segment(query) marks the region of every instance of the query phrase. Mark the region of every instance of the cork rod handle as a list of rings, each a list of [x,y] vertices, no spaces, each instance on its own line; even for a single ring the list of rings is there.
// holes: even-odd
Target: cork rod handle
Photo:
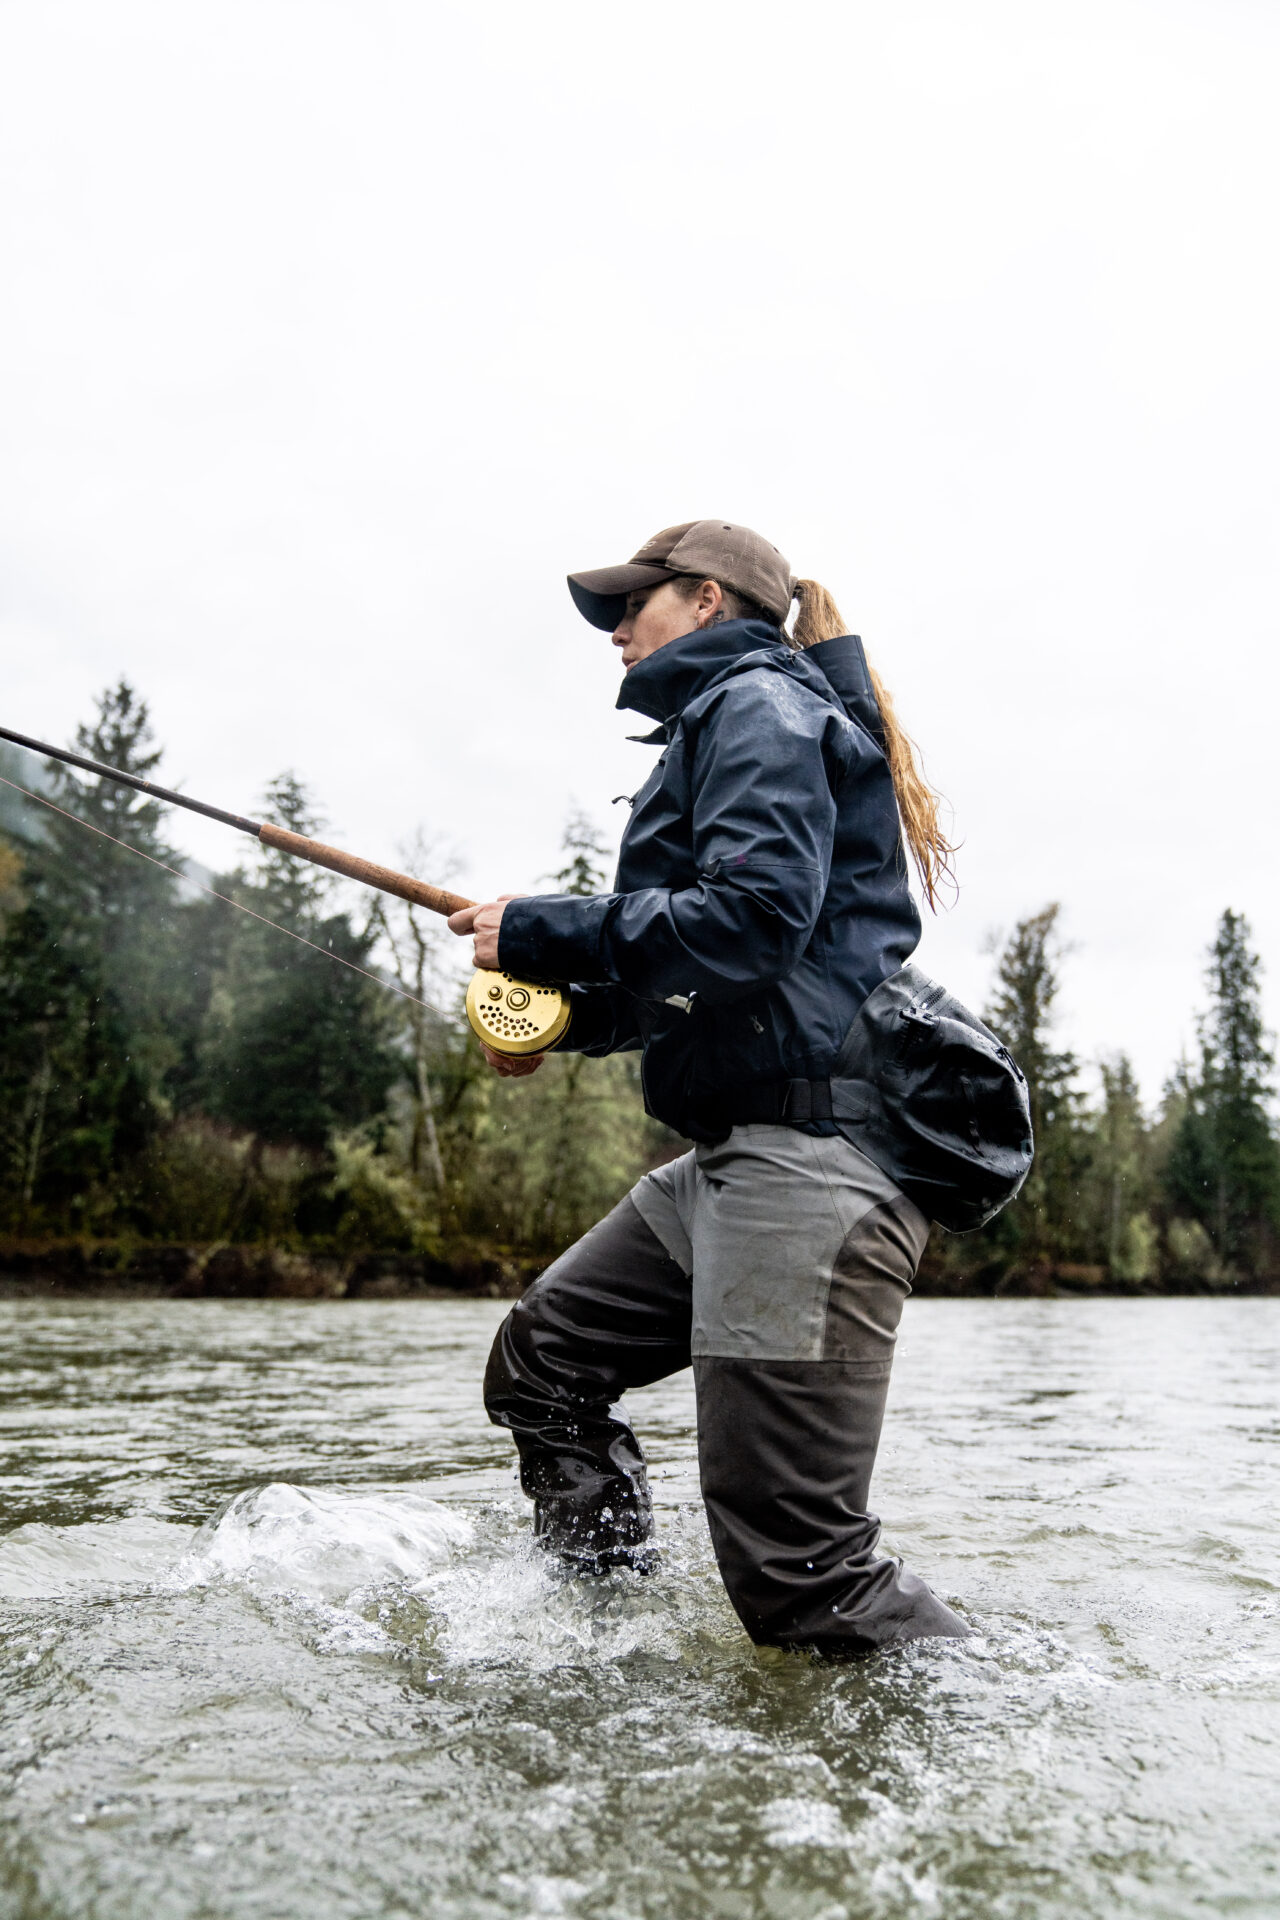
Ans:
[[[271,823],[262,823],[257,835],[263,844],[343,875],[360,883],[394,895],[434,912],[447,916],[478,903],[470,899],[360,858],[313,839],[298,835]]]

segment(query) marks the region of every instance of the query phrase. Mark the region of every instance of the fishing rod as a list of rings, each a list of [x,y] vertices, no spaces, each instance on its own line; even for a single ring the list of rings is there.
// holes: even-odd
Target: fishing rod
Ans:
[[[280,852],[334,872],[428,910],[446,916],[479,903],[266,821],[259,822],[188,797],[142,778],[0,726],[0,739],[227,825]],[[568,993],[557,986],[520,981],[504,971],[480,969],[474,973],[466,993],[466,1015],[474,1033],[493,1051],[515,1057],[543,1051],[561,1037],[569,1021]]]

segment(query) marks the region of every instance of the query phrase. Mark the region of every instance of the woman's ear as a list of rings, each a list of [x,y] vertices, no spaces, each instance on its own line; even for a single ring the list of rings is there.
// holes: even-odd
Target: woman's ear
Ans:
[[[710,624],[723,606],[723,593],[718,582],[708,579],[700,584],[694,604],[699,628]]]

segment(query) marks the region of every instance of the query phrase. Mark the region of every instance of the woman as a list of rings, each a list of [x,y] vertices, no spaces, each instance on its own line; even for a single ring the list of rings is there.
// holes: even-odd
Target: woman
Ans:
[[[694,1365],[700,1473],[713,1544],[730,1599],[756,1642],[845,1655],[967,1628],[918,1578],[876,1551],[880,1523],[867,1507],[899,1316],[928,1234],[927,1217],[831,1118],[830,1077],[850,1022],[875,988],[903,968],[921,933],[902,850],[905,832],[930,903],[951,852],[891,706],[829,596],[815,581],[793,581],[786,559],[762,536],[725,522],[701,521],[663,530],[624,565],[569,576],[576,606],[620,648],[626,675],[617,702],[653,720],[662,755],[634,801],[610,895],[508,897],[453,916],[451,929],[474,935],[476,965],[571,984],[571,1022],[561,1046],[591,1055],[641,1048],[647,1109],[696,1143],[688,1154],[651,1174],[526,1292],[497,1335],[484,1385],[489,1417],[513,1432],[540,1539],[587,1571],[650,1564],[651,1503],[641,1448],[616,1404],[623,1393]],[[541,1063],[488,1056],[499,1073],[529,1073]],[[782,628],[794,598],[801,603],[791,639]]]

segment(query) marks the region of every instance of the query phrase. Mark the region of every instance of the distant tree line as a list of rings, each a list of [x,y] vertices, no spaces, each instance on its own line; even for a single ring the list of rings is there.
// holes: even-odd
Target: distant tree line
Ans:
[[[424,1255],[464,1264],[481,1252],[548,1258],[588,1227],[645,1168],[681,1149],[679,1140],[643,1114],[636,1055],[601,1061],[554,1055],[531,1081],[501,1081],[486,1069],[468,1028],[442,922],[383,895],[355,909],[323,872],[265,848],[200,891],[165,838],[163,809],[142,795],[9,752],[0,773],[43,792],[59,813],[0,789],[0,1232],[10,1239],[254,1244],[338,1254]],[[1054,1042],[1063,952],[1056,905],[1021,921],[997,951],[988,1016],[1028,1075],[1039,1151],[1022,1197],[979,1234],[934,1237],[923,1278],[938,1288],[993,1290],[1027,1282],[1148,1288],[1265,1283],[1280,1271],[1280,1155],[1272,1113],[1274,1059],[1260,1018],[1259,963],[1243,917],[1226,911],[1211,949],[1196,1054],[1172,1072],[1157,1112],[1147,1113],[1125,1056],[1102,1061],[1097,1094],[1083,1091],[1083,1063]],[[74,743],[87,756],[148,777],[159,764],[145,705],[124,680],[104,694]],[[585,819],[569,821],[555,890],[587,894],[604,889],[603,850]],[[302,834],[320,829],[308,792],[287,772],[267,786],[267,815]],[[401,856],[408,869],[441,878],[438,856],[420,837]]]
[[[1016,1056],[1028,1079],[1037,1152],[1020,1198],[980,1233],[942,1241],[933,1248],[933,1274],[989,1282],[1033,1276],[1076,1285],[1222,1286],[1280,1278],[1280,1149],[1273,1120],[1275,1060],[1261,1015],[1260,966],[1245,917],[1228,909],[1221,917],[1205,968],[1206,1005],[1198,1017],[1195,1056],[1177,1063],[1154,1115],[1144,1109],[1131,1063],[1122,1052],[1098,1062],[1100,1086],[1092,1099],[1081,1089],[1083,1061],[1053,1043],[1063,957],[1059,905],[1052,904],[1019,923],[997,953],[993,993],[985,1015]]]

